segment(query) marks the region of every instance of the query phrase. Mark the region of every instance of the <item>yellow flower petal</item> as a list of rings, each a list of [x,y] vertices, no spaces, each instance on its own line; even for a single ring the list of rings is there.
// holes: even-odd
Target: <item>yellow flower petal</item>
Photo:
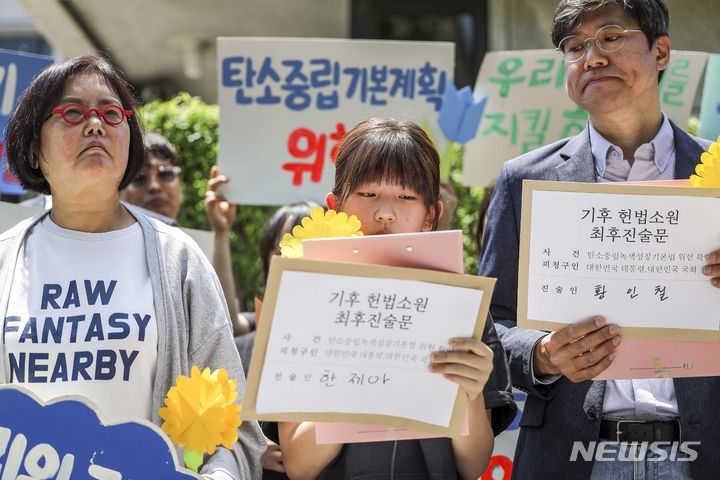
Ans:
[[[311,210],[310,215],[302,219],[301,224],[294,227],[291,234],[286,234],[280,242],[281,256],[288,258],[303,258],[302,244],[302,240],[312,238],[321,238],[355,236],[362,236],[360,220],[354,215],[350,216],[343,212],[336,212],[333,210],[324,211],[322,207]]]
[[[301,239],[294,237],[291,233],[286,233],[280,243],[281,256],[287,258],[302,258],[303,256],[302,243]]]
[[[190,377],[179,376],[176,381],[176,386],[172,387],[165,398],[165,407],[160,409],[159,414],[164,421],[161,427],[168,435],[174,443],[200,453],[213,453],[219,444],[232,449],[232,443],[237,440],[237,428],[242,424],[239,417],[240,407],[234,403],[237,398],[237,381],[228,379],[227,372],[223,369],[212,371],[208,368],[202,371],[193,365]]]
[[[696,175],[690,175],[690,184],[694,187],[720,188],[720,138],[719,136],[717,142],[710,144],[710,148],[700,156],[700,163],[694,167]]]

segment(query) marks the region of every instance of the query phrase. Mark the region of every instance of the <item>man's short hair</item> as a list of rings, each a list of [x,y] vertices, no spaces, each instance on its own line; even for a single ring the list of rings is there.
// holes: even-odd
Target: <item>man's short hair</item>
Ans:
[[[584,13],[610,6],[621,6],[630,17],[637,21],[640,29],[644,32],[650,49],[658,37],[669,36],[669,15],[666,0],[561,0],[555,12],[552,25],[552,41],[555,47],[566,37]]]

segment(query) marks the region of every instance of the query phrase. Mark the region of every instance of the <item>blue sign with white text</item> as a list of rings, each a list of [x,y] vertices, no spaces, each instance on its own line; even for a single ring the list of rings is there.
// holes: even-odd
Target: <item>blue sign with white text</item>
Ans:
[[[11,115],[15,108],[17,100],[39,72],[54,62],[52,57],[0,49],[0,189],[0,194],[21,195],[25,192],[14,177],[10,173],[7,168],[7,162],[4,147],[5,130]]]
[[[52,401],[47,405],[42,405],[25,389],[4,384],[0,389],[0,478],[5,479],[29,478],[61,480],[106,479],[139,480],[143,479],[190,480],[198,478],[188,470],[178,471],[171,443],[163,435],[160,429],[150,424],[134,423],[122,423],[105,426],[91,407],[79,400],[65,399]]]

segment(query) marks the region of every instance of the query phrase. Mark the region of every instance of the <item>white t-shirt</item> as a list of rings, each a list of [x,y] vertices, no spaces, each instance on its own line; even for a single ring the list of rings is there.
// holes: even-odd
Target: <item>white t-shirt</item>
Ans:
[[[45,401],[64,395],[81,395],[94,402],[107,419],[151,418],[151,396],[157,360],[157,329],[150,277],[146,259],[141,228],[137,223],[120,230],[102,233],[91,233],[68,230],[55,225],[48,215],[36,225],[26,239],[24,251],[16,266],[7,313],[3,323],[3,337],[6,353],[6,370],[10,382],[28,388]]]

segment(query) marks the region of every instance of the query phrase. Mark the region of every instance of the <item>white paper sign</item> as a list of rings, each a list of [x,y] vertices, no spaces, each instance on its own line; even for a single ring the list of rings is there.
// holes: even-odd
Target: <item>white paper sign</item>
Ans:
[[[428,370],[430,352],[448,349],[447,341],[454,336],[467,337],[472,335],[483,295],[480,290],[417,281],[291,271],[283,271],[257,398],[257,414],[292,412],[334,412],[375,414],[401,417],[448,427],[458,390],[456,384]],[[307,302],[307,285],[312,285],[316,301]]]
[[[681,128],[686,130],[700,82],[703,77],[710,54],[705,52],[671,51],[671,60],[669,65],[666,69],[660,83],[660,98],[663,111]]]
[[[5,202],[0,202],[0,232],[5,232],[20,222],[42,212],[42,208],[26,206]]]
[[[556,51],[549,49],[495,52],[489,52],[485,55],[476,83],[474,93],[476,98],[489,97],[477,137],[466,144],[463,177],[465,185],[484,185],[496,177],[502,164],[506,161],[539,147],[581,132],[587,124],[587,113],[572,102],[566,94],[564,64],[561,55]],[[666,70],[660,88],[661,107],[680,128],[686,129],[694,100],[707,60],[708,53],[672,51],[670,64]]]
[[[426,123],[437,139],[443,137],[436,120],[447,81],[452,80],[454,44],[444,42],[424,42],[283,38],[218,38],[220,124],[218,161],[221,171],[232,180],[223,193],[235,203],[276,205],[310,199],[322,202],[333,186],[335,150],[346,131],[362,120],[373,116],[412,120],[421,124]]]
[[[720,247],[720,223],[708,220],[720,207],[720,199],[707,197],[588,193],[533,190],[527,291],[527,319],[563,323],[572,323],[597,315],[604,315],[608,322],[627,327],[671,328],[720,331],[720,293],[701,272],[706,262],[706,255]]]

